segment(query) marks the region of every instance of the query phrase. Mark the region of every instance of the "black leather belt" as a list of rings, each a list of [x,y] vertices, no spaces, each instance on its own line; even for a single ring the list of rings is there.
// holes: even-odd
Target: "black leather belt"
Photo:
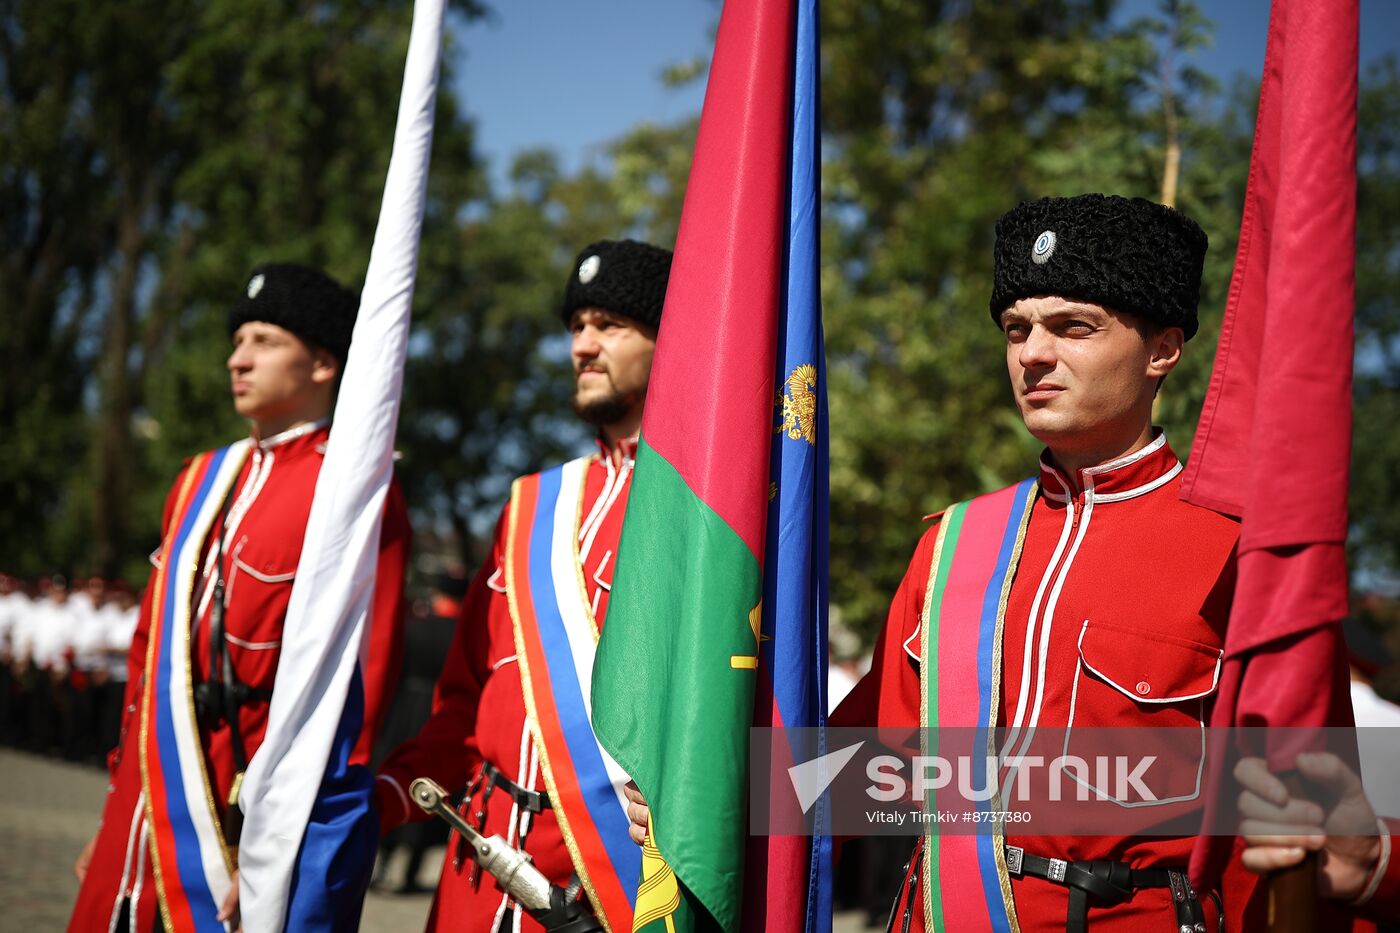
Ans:
[[[254,687],[240,681],[222,682],[200,682],[193,687],[193,697],[197,717],[211,728],[216,728],[227,720],[227,708],[247,706],[256,703],[269,703],[272,695],[271,689]]]
[[[551,807],[547,793],[528,790],[514,783],[489,762],[483,762],[482,776],[488,796],[492,788],[500,788],[510,796],[520,808],[535,814],[538,814]]]
[[[1150,888],[1166,888],[1171,890],[1176,922],[1173,927],[1175,933],[1206,933],[1205,916],[1201,904],[1184,871],[1165,869],[1135,869],[1122,862],[1099,860],[1070,861],[1033,855],[1018,847],[1005,846],[1007,869],[1013,876],[1028,875],[1069,887],[1069,902],[1066,923],[1067,933],[1087,933],[1087,917],[1091,897],[1095,906],[1111,906],[1128,901],[1135,890]]]

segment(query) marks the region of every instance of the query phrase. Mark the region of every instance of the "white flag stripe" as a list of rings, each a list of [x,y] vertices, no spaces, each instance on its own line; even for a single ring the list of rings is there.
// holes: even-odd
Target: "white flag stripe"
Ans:
[[[282,930],[290,902],[290,880],[360,654],[376,568],[382,509],[392,475],[392,453],[401,394],[420,230],[425,198],[445,0],[417,0],[398,117],[380,217],[326,455],[318,480],[287,616],[266,735],[246,774],[240,802],[246,816],[240,847],[240,899],[244,928],[255,933]]]
[[[205,877],[215,903],[221,903],[232,884],[225,860],[222,836],[211,809],[202,748],[196,721],[190,682],[192,664],[190,607],[187,600],[176,600],[177,609],[171,633],[172,647],[183,639],[185,645],[177,649],[188,663],[172,663],[171,696],[188,696],[190,701],[184,715],[171,713],[187,809],[199,840],[199,851]],[[209,531],[218,532],[215,526],[227,495],[210,495],[205,499],[194,526],[202,532],[192,536],[187,549],[194,559],[189,561],[181,560],[175,570],[180,575],[178,593],[196,592],[195,576],[200,572],[199,550]],[[214,483],[214,489],[231,490],[245,459],[244,449],[250,442],[242,441],[231,446],[222,461]]]
[[[169,711],[177,774],[167,774],[167,788],[171,794],[181,793],[194,832],[202,871],[214,901],[222,902],[232,882],[224,857],[223,839],[211,807],[202,747],[191,688],[191,606],[188,599],[174,599],[170,616],[161,624],[170,643],[168,689],[172,699]],[[221,511],[225,497],[241,469],[248,440],[231,444],[216,473],[208,479],[213,493],[205,497],[191,521],[183,546],[167,560],[167,573],[175,576],[175,593],[197,592],[196,578],[201,574],[201,550]],[[151,728],[155,730],[157,713],[153,713]]]
[[[591,458],[585,457],[566,463],[561,471],[561,492],[555,503],[550,566],[555,600],[571,650],[571,656],[580,688],[584,712],[591,724],[591,693],[592,673],[598,637],[595,624],[588,614],[577,532],[579,508]],[[623,769],[599,743],[598,749],[619,805],[625,813],[627,805],[624,786],[630,779]]]

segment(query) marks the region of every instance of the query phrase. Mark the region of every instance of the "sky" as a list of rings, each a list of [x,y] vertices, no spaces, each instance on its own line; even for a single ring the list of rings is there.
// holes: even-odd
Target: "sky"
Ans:
[[[703,101],[703,80],[678,89],[663,88],[659,77],[666,66],[709,54],[720,5],[716,0],[493,0],[494,14],[459,31],[456,88],[477,125],[478,145],[496,181],[502,180],[514,154],[540,146],[555,150],[569,171],[601,155],[604,144],[642,120],[664,123],[698,112]],[[1262,69],[1269,6],[1266,0],[1197,0],[1204,13],[1215,23],[1215,45],[1194,55],[1197,65],[1225,80],[1242,71],[1257,78]],[[1361,63],[1400,49],[1400,0],[1362,0]],[[1124,0],[1118,14],[1124,21],[1154,12],[1158,0]]]

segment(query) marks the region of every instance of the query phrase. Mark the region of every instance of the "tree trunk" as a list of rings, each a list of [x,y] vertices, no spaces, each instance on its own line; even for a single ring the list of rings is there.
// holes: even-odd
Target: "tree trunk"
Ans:
[[[107,579],[115,576],[126,547],[132,451],[130,432],[133,398],[129,360],[133,339],[137,282],[143,250],[142,218],[149,200],[126,186],[128,194],[118,221],[118,265],[113,276],[101,366],[99,417],[95,455],[95,480],[93,506],[93,533],[90,556],[93,572]]]

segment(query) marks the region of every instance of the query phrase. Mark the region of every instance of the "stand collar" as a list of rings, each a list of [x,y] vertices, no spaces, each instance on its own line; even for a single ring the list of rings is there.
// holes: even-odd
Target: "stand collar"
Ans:
[[[1183,468],[1162,430],[1157,427],[1154,439],[1142,449],[1114,460],[1078,471],[1078,486],[1082,495],[1100,503],[1125,500],[1146,494],[1164,485],[1180,474]],[[1040,477],[1043,494],[1052,501],[1067,502],[1074,492],[1064,472],[1055,466],[1048,449],[1041,454]]]
[[[289,454],[292,450],[323,444],[328,434],[328,419],[324,418],[302,424],[265,439],[260,439],[254,434],[253,439],[260,450],[265,452],[277,448],[281,454],[284,447]],[[304,439],[304,443],[295,443]]]

